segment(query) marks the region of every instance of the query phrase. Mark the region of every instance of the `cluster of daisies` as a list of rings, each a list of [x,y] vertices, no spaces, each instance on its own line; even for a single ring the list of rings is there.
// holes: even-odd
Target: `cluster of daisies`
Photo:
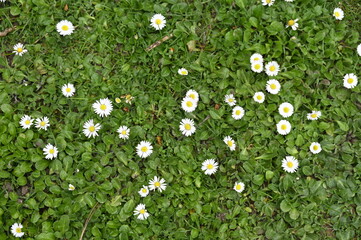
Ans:
[[[183,99],[181,105],[183,110],[187,112],[193,112],[197,107],[199,99],[199,95],[196,91],[192,90],[188,90],[190,91],[187,91],[186,95]],[[184,118],[186,119],[182,119],[180,123],[179,128],[183,135],[187,136],[191,136],[196,130],[194,122],[192,119]]]
[[[47,129],[50,125],[48,117],[44,116],[46,117],[38,118],[36,118],[35,123],[35,127],[40,130],[47,130]],[[27,115],[23,115],[19,123],[23,129],[30,129],[33,124],[34,120],[31,116]]]

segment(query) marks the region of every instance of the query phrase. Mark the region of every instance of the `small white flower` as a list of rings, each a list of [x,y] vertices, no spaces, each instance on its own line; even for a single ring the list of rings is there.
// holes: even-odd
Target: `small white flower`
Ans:
[[[117,131],[119,134],[119,138],[123,139],[127,139],[129,138],[130,130],[127,126],[120,126]]]
[[[14,45],[13,50],[14,48],[13,54],[14,52],[16,56],[17,55],[21,56],[25,53],[27,52],[27,51],[22,43],[17,43],[19,44]]]
[[[39,129],[42,129],[47,130],[47,126],[48,127],[50,126],[49,121],[50,120],[46,117],[42,117],[44,118],[37,118],[36,121],[35,127]]]
[[[270,6],[274,4],[275,0],[262,0],[262,4],[265,5],[266,5]]]
[[[199,95],[196,91],[192,90],[188,90],[186,94],[186,98],[191,98],[197,102],[199,101]]]
[[[279,69],[280,71],[280,67],[279,64],[275,61],[271,61],[273,62],[270,62],[265,65],[266,73],[269,76],[274,76],[278,75]]]
[[[136,208],[135,207],[134,215],[139,217],[136,217],[140,220],[144,220],[148,218],[150,214],[149,214],[145,208],[145,205],[143,204],[138,204]]]
[[[209,159],[205,160],[202,164],[202,168],[201,168],[205,173],[206,175],[210,175],[215,173],[217,171],[218,167],[218,163],[213,160],[215,159]]]
[[[29,129],[32,125],[34,120],[29,116],[28,115],[24,115],[21,119],[19,123],[22,127],[24,129]]]
[[[281,122],[280,120],[278,124],[277,122],[277,130],[279,134],[283,135],[287,135],[291,130],[291,125],[289,121],[285,120],[281,120]]]
[[[137,192],[139,193],[141,197],[145,197],[149,194],[149,190],[148,187],[143,185],[143,187]]]
[[[65,97],[69,97],[73,96],[75,92],[75,88],[73,84],[69,83],[68,84],[64,84],[62,87],[62,92]]]
[[[187,119],[182,119],[182,122],[181,120],[179,128],[183,135],[187,136],[191,136],[196,130],[195,126],[194,125],[194,121],[190,119],[186,118]]]
[[[23,227],[21,223],[14,223],[11,227],[11,232],[14,236],[19,238],[23,236],[24,235],[24,231],[23,233],[22,230]]]
[[[310,146],[310,150],[313,154],[317,154],[321,152],[322,151],[322,147],[321,147],[320,143],[316,142],[312,142]]]
[[[236,120],[242,119],[243,115],[244,117],[245,112],[243,108],[239,106],[237,106],[233,108],[232,113],[232,117]]]
[[[148,186],[150,190],[154,190],[158,189],[159,192],[161,192],[166,189],[167,186],[164,179],[162,178],[160,178],[156,176],[155,175],[153,179],[149,181],[149,186]]]
[[[225,102],[230,106],[234,106],[236,103],[236,101],[233,94],[228,94],[230,95],[225,95]]]
[[[260,73],[263,71],[263,63],[261,62],[255,62],[251,64],[251,68],[253,72]]]
[[[113,109],[112,102],[107,98],[103,99],[101,99],[96,102],[92,105],[95,112],[97,114],[101,117],[110,115]]]
[[[287,2],[293,2],[295,0],[284,0]]]
[[[335,8],[333,14],[334,17],[338,20],[342,20],[344,18],[344,14],[343,10],[339,8]]]
[[[322,115],[320,111],[312,111],[312,112],[307,114],[307,119],[310,120],[317,120]]]
[[[282,116],[286,118],[292,116],[292,115],[294,111],[293,105],[287,102],[280,104],[278,111],[279,109],[279,112]]]
[[[0,0],[0,2],[5,2],[7,0]]]
[[[267,81],[266,89],[269,93],[274,94],[278,94],[281,88],[281,87],[280,83],[277,80],[273,79],[269,79],[271,80]]]
[[[299,163],[297,159],[296,159],[292,156],[286,156],[282,161],[282,165],[283,169],[287,172],[292,173],[296,172],[299,165]]]
[[[197,101],[192,98],[188,97],[185,97],[182,102],[182,109],[187,112],[193,112],[197,107]]]
[[[146,141],[141,141],[137,146],[136,148],[138,156],[142,158],[145,158],[149,156],[153,152],[153,148],[150,142]]]
[[[52,159],[57,157],[58,152],[57,147],[56,147],[51,144],[47,144],[43,150],[44,154],[46,159]]]
[[[150,22],[151,20],[151,26],[155,28],[156,30],[160,30],[165,27],[166,23],[165,17],[163,15],[159,14],[155,14],[151,19]]]
[[[359,44],[357,48],[357,52],[360,57],[361,55],[361,44]]]
[[[263,103],[265,99],[265,96],[263,92],[256,92],[253,97],[254,101],[258,102],[259,103]]]
[[[246,185],[242,182],[235,182],[234,188],[233,189],[239,193],[240,193],[244,190],[245,186]]]
[[[357,85],[358,81],[358,79],[356,75],[352,73],[345,75],[343,81],[344,79],[344,87],[349,89],[353,88]]]
[[[95,124],[94,123],[93,119],[89,119],[83,126],[83,132],[85,136],[89,138],[92,137],[98,136],[98,134],[97,132],[101,129],[101,125],[99,123]]]
[[[263,56],[261,54],[257,53],[253,54],[250,58],[250,63],[252,64],[256,62],[260,62],[263,63]]]
[[[178,74],[183,75],[188,75],[188,70],[184,68],[180,68],[182,69],[178,69]]]
[[[299,24],[297,23],[299,19],[294,19],[296,20],[289,20],[287,23],[286,28],[291,27],[293,31],[294,30],[298,30],[297,29],[299,26]]]
[[[66,20],[63,20],[59,22],[56,26],[57,30],[59,33],[59,34],[63,36],[70,35],[73,33],[74,29],[75,29],[73,25],[70,21]]]
[[[71,184],[69,184],[68,189],[70,191],[74,191],[75,190],[75,186]]]
[[[230,149],[232,151],[234,151],[236,147],[235,141],[229,136],[226,136],[223,140],[227,145]]]

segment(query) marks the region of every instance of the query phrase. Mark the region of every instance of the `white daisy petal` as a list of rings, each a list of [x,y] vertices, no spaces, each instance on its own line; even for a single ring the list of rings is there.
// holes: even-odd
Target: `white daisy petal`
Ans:
[[[310,150],[313,154],[317,154],[321,152],[322,151],[322,147],[321,147],[320,143],[316,142],[312,142],[310,146]]]
[[[322,115],[320,111],[312,111],[312,112],[307,114],[307,119],[310,120],[317,120]]]
[[[65,97],[69,97],[73,96],[76,90],[75,89],[74,85],[70,83],[66,84],[65,83],[62,87],[62,92]]]
[[[94,123],[93,119],[89,119],[83,126],[83,132],[85,136],[89,138],[92,137],[98,136],[98,132],[101,128],[101,125],[99,123],[95,124]]]
[[[158,189],[159,192],[161,192],[166,189],[167,185],[165,182],[166,181],[162,178],[160,178],[156,176],[155,175],[153,179],[149,181],[148,189],[149,187],[149,189],[154,191],[154,190]]]
[[[245,184],[242,182],[236,182],[233,189],[237,192],[240,193],[243,191],[244,191],[245,187]]]
[[[51,144],[47,144],[43,149],[44,154],[46,159],[52,159],[57,157],[58,152],[57,147],[56,147]]]
[[[286,103],[282,103],[279,107],[279,112],[282,116],[286,118],[292,116],[292,115],[294,111],[293,105],[289,103],[285,102]]]
[[[278,75],[279,69],[280,71],[280,67],[279,64],[275,61],[274,61],[267,63],[265,66],[265,70],[267,75],[270,76],[274,76]]]
[[[358,83],[358,79],[356,75],[352,73],[348,74],[347,73],[344,77],[343,82],[344,80],[344,87],[350,89],[355,87]]]
[[[151,20],[151,26],[155,28],[156,30],[160,30],[165,27],[166,23],[165,17],[163,15],[159,14],[155,14],[151,19],[150,22]]]
[[[24,115],[21,119],[20,122],[19,122],[23,129],[28,129],[32,126],[34,119],[33,119],[29,116],[28,115]]]
[[[103,99],[101,99],[97,101],[92,105],[95,112],[97,114],[101,117],[105,117],[109,116],[113,109],[112,102],[107,98]]]
[[[178,74],[183,75],[188,75],[188,70],[184,68],[182,68],[178,70]]]
[[[260,73],[263,71],[263,63],[261,62],[255,62],[251,64],[251,68],[253,72]]]
[[[149,193],[149,188],[148,187],[143,185],[143,187],[137,192],[139,193],[141,197],[146,197]]]
[[[230,95],[225,95],[225,102],[230,106],[234,106],[236,103],[236,101],[233,94],[228,94]]]
[[[233,108],[232,113],[232,117],[236,120],[242,119],[245,113],[244,109],[242,107],[238,106],[237,106]]]
[[[279,134],[284,135],[288,135],[286,134],[290,133],[291,129],[291,125],[289,121],[285,120],[281,120],[281,122],[280,120],[278,124],[277,122],[277,130]]]
[[[11,227],[11,232],[15,237],[19,238],[23,236],[24,235],[24,231],[23,233],[22,230],[23,227],[21,223],[14,223]]]
[[[235,141],[229,136],[226,136],[223,140],[227,145],[230,149],[232,151],[234,151],[236,147]]]
[[[144,141],[142,141],[137,145],[136,150],[139,157],[144,158],[148,157],[153,152],[153,148],[150,142]]]
[[[273,79],[269,79],[271,80],[267,81],[266,89],[269,93],[274,94],[278,94],[281,88],[281,87],[280,83],[277,80]]]
[[[35,127],[39,129],[48,130],[46,129],[50,126],[49,122],[49,119],[46,117],[42,117],[44,118],[37,118],[36,121]]]
[[[296,159],[292,156],[286,156],[282,161],[282,165],[283,169],[287,172],[292,173],[296,172],[299,165],[299,163],[297,159]]]
[[[142,220],[144,220],[148,218],[149,216],[149,214],[145,208],[145,205],[143,204],[138,204],[135,209],[134,211],[134,215],[137,216],[137,219]]]
[[[187,119],[182,119],[182,122],[181,120],[179,128],[183,135],[187,136],[191,136],[196,130],[195,126],[194,125],[194,121],[190,119],[186,118]]]
[[[59,22],[56,26],[57,30],[59,33],[59,34],[63,36],[70,35],[73,33],[74,29],[75,29],[73,25],[70,21],[66,20],[63,20]]]
[[[262,0],[262,4],[265,5],[272,6],[274,4],[275,0]]]
[[[210,175],[215,173],[217,171],[218,167],[218,163],[213,160],[215,159],[209,159],[205,160],[202,164],[202,168],[201,168],[204,172],[206,175]]]
[[[263,56],[261,54],[257,53],[253,54],[250,58],[250,63],[252,64],[258,62],[264,63],[263,62]]]
[[[182,102],[182,109],[187,112],[193,112],[197,107],[198,102],[194,99],[190,97],[185,97]]]
[[[27,52],[27,51],[22,43],[17,43],[19,44],[14,45],[13,50],[14,48],[13,54],[14,52],[16,56],[17,55],[21,56],[25,53]]]
[[[263,92],[256,92],[253,97],[254,101],[258,102],[259,103],[263,103],[265,99],[265,96]]]
[[[196,91],[192,90],[188,90],[186,94],[186,98],[191,98],[195,101],[198,102],[199,100],[199,95]]]
[[[127,126],[120,126],[117,131],[119,134],[119,138],[123,139],[127,139],[129,138],[130,130]]]
[[[344,14],[343,10],[339,8],[335,8],[333,14],[334,17],[338,20],[342,20],[344,18]]]

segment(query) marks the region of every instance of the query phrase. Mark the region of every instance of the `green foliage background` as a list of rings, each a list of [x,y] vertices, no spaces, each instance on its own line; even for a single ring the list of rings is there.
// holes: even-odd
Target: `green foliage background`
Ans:
[[[17,30],[2,38],[0,44],[0,106],[0,239],[13,239],[9,228],[15,221],[24,224],[25,239],[49,240],[56,239],[79,239],[85,220],[96,203],[100,203],[89,223],[83,239],[360,239],[361,212],[360,163],[361,94],[359,85],[353,89],[343,88],[343,76],[348,73],[359,75],[360,59],[355,50],[360,41],[360,4],[355,1],[305,0],[289,3],[279,0],[269,8],[254,0],[180,1],[94,0],[90,1],[20,0],[0,3],[1,30],[16,25]],[[278,95],[266,94],[266,101],[260,105],[251,99],[255,91],[264,91],[268,75],[252,73],[248,58],[256,51],[264,55],[266,62],[276,60],[281,66],[281,72],[276,78],[281,82],[282,90]],[[287,137],[277,134],[275,124],[283,118],[278,114],[278,105],[286,101],[294,104],[295,112],[290,119],[293,129]],[[34,117],[49,116],[51,125],[49,131],[24,130],[17,124],[24,113]],[[142,200],[137,191],[155,175],[164,177],[169,187],[163,193],[153,192]],[[195,113],[187,114],[180,108],[181,100],[189,88],[200,92],[200,102]],[[91,103],[106,96],[112,100],[115,108],[110,117],[101,119],[92,110]],[[234,93],[238,102],[247,112],[241,121],[231,119],[231,108],[222,101],[226,93]],[[92,118],[103,125],[98,138],[88,139],[81,133],[83,122]],[[186,117],[193,118],[197,124],[195,136],[183,137],[178,128],[180,120]],[[281,168],[281,159],[287,155],[295,156],[300,162],[300,169],[294,174],[287,174]],[[135,155],[135,146],[142,140],[153,142],[154,154],[144,160]],[[64,19],[71,21],[77,28],[71,36],[62,37],[55,30],[56,23]],[[206,158],[216,158],[221,167],[215,175],[207,176],[199,169]],[[56,144],[61,154],[54,160],[46,160],[41,151],[47,142]],[[164,14],[168,25],[159,32],[151,28],[149,20],[156,13]],[[151,216],[145,221],[139,221],[131,214],[138,203],[145,203]],[[65,98],[61,93],[61,85],[72,82],[77,90],[75,97]],[[118,138],[116,130],[120,125],[131,126],[130,140],[124,141]],[[24,43],[29,51],[21,57],[12,55],[12,46],[19,42]],[[221,139],[229,134],[236,140],[237,150],[231,153]],[[114,99],[128,93],[136,97],[133,104],[115,104]],[[148,53],[144,49],[169,33],[175,35]],[[313,141],[321,142],[323,152],[312,156],[308,148]],[[313,110],[322,110],[322,117],[317,121],[308,121],[305,115]],[[332,16],[333,9],[339,6],[345,11],[345,18],[339,22]],[[244,181],[247,187],[241,195],[232,190],[235,181]],[[300,18],[297,32],[285,27],[287,20]],[[185,67],[191,72],[187,77],[176,74],[179,67]],[[69,182],[77,187],[73,192],[67,190]],[[63,11],[66,3],[70,10]],[[157,135],[163,140],[157,143]]]

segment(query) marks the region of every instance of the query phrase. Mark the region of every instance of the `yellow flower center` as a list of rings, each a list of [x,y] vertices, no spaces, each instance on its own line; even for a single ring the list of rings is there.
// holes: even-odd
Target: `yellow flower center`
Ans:
[[[233,142],[231,141],[227,141],[227,145],[230,147],[234,146],[233,145]]]
[[[71,92],[71,89],[70,88],[66,88],[66,92],[69,92],[67,93]]]
[[[287,125],[283,124],[282,123],[281,128],[282,130],[286,130],[287,129]]]
[[[228,102],[233,102],[235,100],[231,98],[230,99],[229,97]]]
[[[259,64],[257,64],[254,66],[256,70],[260,69],[261,67],[261,65]]]
[[[295,21],[293,20],[289,20],[288,22],[288,26],[293,26],[295,23]]]
[[[284,109],[283,109],[285,113],[288,113],[290,109],[288,107],[284,107]]]
[[[253,59],[255,60],[253,61],[257,61],[261,60],[257,57]]]
[[[22,231],[21,228],[16,228],[16,232],[19,233],[23,232]]]
[[[314,145],[313,148],[313,150],[317,151],[319,147],[317,146],[319,145]]]
[[[144,209],[142,209],[138,212],[141,214],[145,214],[146,212],[146,210]]]
[[[195,94],[190,94],[189,97],[193,99],[195,99],[195,97],[196,99]]]
[[[354,80],[355,79],[350,78],[346,81],[350,84],[352,84]]]
[[[105,104],[101,104],[100,107],[100,109],[104,111],[105,109],[106,111],[106,107],[107,108]]]
[[[287,167],[292,168],[294,166],[293,162],[287,162]]]
[[[23,48],[17,48],[17,52],[20,53],[23,51]]]
[[[147,191],[147,189],[143,188],[142,191],[144,193],[148,192]]]
[[[277,88],[276,84],[272,84],[271,83],[270,88],[274,90],[275,89]]]
[[[87,129],[91,132],[94,132],[95,131],[95,127],[93,126],[91,126]]]
[[[187,124],[184,125],[184,127],[186,130],[190,130],[191,129],[191,125],[187,123]]]
[[[262,100],[262,96],[260,95],[259,94],[256,98],[259,100]]]
[[[334,15],[336,17],[340,17],[340,13],[339,12],[335,12]]]
[[[141,149],[142,152],[147,152],[148,150],[149,149],[145,146],[144,145]]]
[[[242,114],[241,113],[241,111],[240,110],[236,110],[235,114],[238,115]]]
[[[71,190],[75,190],[75,187],[74,186],[70,186],[69,189]]]
[[[120,103],[121,101],[121,99],[119,98],[117,98],[115,99],[116,103]]]
[[[208,164],[207,167],[207,169],[213,169],[213,164]]]
[[[66,25],[64,25],[60,28],[64,31],[70,30],[68,29],[70,28]]]
[[[181,72],[182,75],[186,75],[187,73],[187,71],[183,70]]]
[[[313,118],[316,118],[318,116],[316,115],[318,114],[315,113],[311,114],[312,119]]]
[[[269,3],[267,4],[271,3],[271,0],[266,0],[266,3]]]
[[[186,104],[187,107],[192,107],[193,105],[194,104],[190,101],[186,102]]]
[[[154,185],[156,187],[160,187],[161,186],[160,182],[155,182]]]
[[[54,149],[50,149],[49,152],[50,154],[54,154],[55,150],[54,152]]]
[[[31,123],[30,120],[26,120],[25,123],[27,125],[29,125]]]
[[[268,69],[273,72],[274,71],[276,70],[276,67],[274,66],[272,66]]]
[[[160,19],[156,19],[155,22],[158,26],[159,25],[162,23],[162,20]]]
[[[239,183],[237,186],[236,184],[236,189],[239,190],[241,190],[241,185]]]
[[[43,120],[41,123],[40,121],[40,126],[44,127],[46,124]]]
[[[126,131],[124,129],[121,133],[122,135],[126,135]]]

